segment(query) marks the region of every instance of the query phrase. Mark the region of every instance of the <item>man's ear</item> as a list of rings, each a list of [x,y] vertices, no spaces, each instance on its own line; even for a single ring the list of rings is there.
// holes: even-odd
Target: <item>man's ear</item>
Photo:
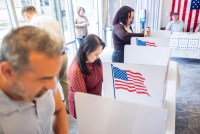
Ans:
[[[0,63],[0,71],[4,78],[8,79],[7,80],[11,79],[12,75],[13,77],[13,72],[12,67],[8,62],[4,61]]]

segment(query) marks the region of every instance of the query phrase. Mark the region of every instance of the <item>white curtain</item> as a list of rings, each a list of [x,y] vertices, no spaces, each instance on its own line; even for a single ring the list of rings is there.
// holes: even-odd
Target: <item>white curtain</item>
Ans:
[[[145,28],[149,26],[150,27],[152,28],[150,29],[160,30],[161,26],[161,20],[162,10],[162,6],[163,0],[137,0],[137,5],[135,14],[135,18],[136,32],[140,32],[142,27],[141,26],[139,16],[139,11],[145,9],[146,11],[146,19]]]

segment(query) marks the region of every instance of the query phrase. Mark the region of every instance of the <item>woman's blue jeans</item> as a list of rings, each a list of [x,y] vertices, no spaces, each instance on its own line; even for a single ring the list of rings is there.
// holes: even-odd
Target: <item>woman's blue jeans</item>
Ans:
[[[114,50],[114,51],[112,55],[112,62],[124,63],[124,50]]]

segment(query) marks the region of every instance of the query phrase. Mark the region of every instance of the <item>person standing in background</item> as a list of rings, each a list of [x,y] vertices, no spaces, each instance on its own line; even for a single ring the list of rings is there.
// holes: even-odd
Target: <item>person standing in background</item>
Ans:
[[[90,25],[89,24],[87,17],[85,15],[85,9],[83,7],[79,7],[77,13],[78,15],[76,19],[75,20],[75,27],[76,37],[79,44],[80,45],[82,41],[88,34],[88,28],[86,28]]]
[[[83,39],[82,44],[78,50],[78,51],[69,69],[68,78],[70,82],[70,86],[68,100],[69,111],[72,116],[76,118],[75,106],[74,95],[77,92],[82,92],[97,95],[101,95],[102,90],[103,74],[102,67],[102,63],[100,59],[99,60],[99,55],[105,47],[105,43],[97,36],[93,34],[90,34]]]
[[[59,24],[56,20],[50,17],[37,13],[36,9],[35,7],[31,5],[28,5],[23,7],[21,12],[22,16],[28,20],[30,25],[33,26],[40,28],[44,30],[48,33],[49,33],[51,37],[55,40],[61,41],[64,43],[65,41],[62,29]],[[66,101],[66,110],[68,110],[67,101],[68,91],[68,87],[67,70],[67,55],[65,54],[63,54],[63,49],[62,52],[61,52],[63,56],[62,55],[63,60],[63,64],[59,75],[59,81],[61,85],[63,91],[64,97],[64,101]]]
[[[179,14],[177,13],[172,13],[172,21],[170,21],[167,25],[165,30],[170,30],[172,32],[184,32],[184,24],[182,20],[179,20]]]
[[[114,26],[112,34],[114,45],[114,51],[112,55],[112,62],[115,62],[124,63],[124,46],[126,45],[130,45],[131,37],[143,37],[145,36],[144,33],[133,33],[133,31],[131,25],[133,21],[134,17],[134,9],[131,9],[133,8],[126,6],[122,6],[117,12],[114,18],[113,22],[113,26]],[[146,31],[145,33],[147,33]]]

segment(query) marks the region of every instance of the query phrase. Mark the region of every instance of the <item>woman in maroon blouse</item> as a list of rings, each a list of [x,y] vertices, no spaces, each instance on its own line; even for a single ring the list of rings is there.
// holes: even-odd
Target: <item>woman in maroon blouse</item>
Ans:
[[[100,59],[99,60],[99,55],[105,47],[105,43],[97,36],[93,34],[89,34],[91,35],[86,36],[82,42],[78,51],[69,69],[68,78],[70,83],[70,87],[68,95],[68,100],[69,110],[70,114],[76,118],[75,106],[74,97],[75,92],[83,92],[97,95],[101,95],[102,89],[103,74],[102,71],[102,63]]]

